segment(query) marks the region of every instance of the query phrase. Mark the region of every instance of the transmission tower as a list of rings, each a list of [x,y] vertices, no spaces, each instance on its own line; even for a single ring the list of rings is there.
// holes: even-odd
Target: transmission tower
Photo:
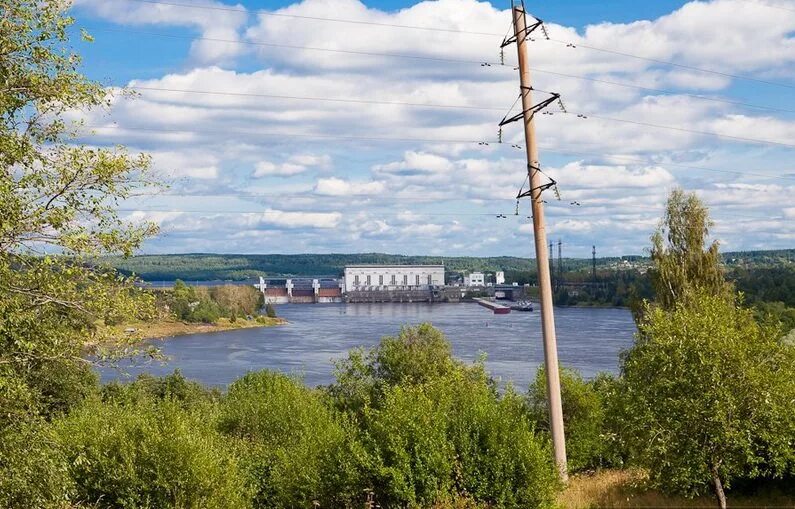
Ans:
[[[563,282],[563,278],[564,270],[562,260],[562,242],[559,238],[558,243],[558,265],[557,269],[558,271],[557,286],[560,287]]]

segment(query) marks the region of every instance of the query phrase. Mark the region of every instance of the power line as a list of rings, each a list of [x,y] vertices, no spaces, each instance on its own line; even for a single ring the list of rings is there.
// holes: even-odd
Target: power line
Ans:
[[[224,133],[253,134],[279,137],[284,136],[289,137],[293,136],[323,138],[356,139],[378,141],[418,142],[481,143],[487,145],[491,143],[500,143],[496,141],[449,139],[435,139],[388,137],[371,137],[313,133],[285,133],[250,131],[217,131],[181,128],[176,129],[156,128],[133,126],[107,126],[90,125],[86,126],[95,129],[114,129],[185,132],[204,133]],[[779,146],[790,148],[795,148],[795,144],[763,139],[742,137],[708,131],[701,131],[675,126],[663,125],[603,116],[587,113],[579,116],[620,123],[624,123],[660,129],[664,129],[700,135],[716,137],[746,142]],[[562,114],[575,115],[571,112],[565,112]]]
[[[503,108],[465,105],[451,105],[427,103],[420,103],[396,101],[386,101],[340,98],[313,97],[256,93],[230,92],[166,88],[139,86],[127,87],[134,90],[181,93],[208,95],[214,95],[238,97],[249,97],[315,101],[349,103],[381,105],[393,105],[434,108],[465,109],[497,111],[502,111]]]
[[[782,87],[791,89],[795,89],[795,85],[788,84],[760,79],[749,76],[735,74],[683,64],[633,54],[621,51],[597,47],[581,43],[575,43],[568,41],[550,38],[549,41],[575,48],[583,48],[594,51],[627,57],[659,64],[695,71],[736,79],[755,82],[768,85]]]
[[[627,57],[664,65],[737,79],[750,81],[773,86],[795,89],[795,85],[755,78],[751,76],[736,74],[658,59],[616,50],[594,46],[578,42],[549,38],[549,41],[575,48],[579,47],[595,51]],[[265,11],[258,11],[257,14],[271,16],[332,22],[379,26],[397,28],[477,35],[493,36],[497,37],[503,35],[498,33],[470,31],[455,29],[447,29],[366,21],[290,14]],[[243,13],[249,12],[241,9],[212,6],[205,6],[149,0],[127,0],[142,3],[168,5],[189,8],[205,9]],[[749,2],[761,6],[795,12],[795,10],[784,7],[750,1]],[[267,43],[257,43],[250,41],[217,40],[221,42],[270,45]],[[192,37],[191,39],[218,40],[208,38]]]
[[[564,73],[531,67],[533,72],[589,81],[597,83],[651,92],[673,95],[679,95],[702,100],[741,106],[750,108],[788,113],[795,113],[795,110],[749,103],[683,92],[673,90],[650,87],[585,76]]]
[[[214,42],[270,47],[285,49],[303,50],[358,55],[363,56],[396,58],[464,64],[474,64],[490,67],[507,67],[502,62],[451,58],[354,50],[347,50],[261,42],[240,40],[214,38],[199,36],[188,36],[136,30],[101,27],[92,27],[88,29],[95,32],[126,33],[168,38],[190,40],[204,40]],[[530,68],[536,72],[544,73],[626,87],[663,93],[676,93],[671,91],[621,83],[540,69]],[[775,111],[794,112],[791,110],[718,99],[696,94],[680,93],[684,95],[696,98],[739,105],[754,108]],[[670,65],[719,74],[729,77],[754,81],[795,89],[795,85],[790,85],[747,77],[706,70],[674,63],[670,63]],[[666,62],[622,53],[618,53],[642,59],[650,60],[660,63]],[[602,51],[612,52],[612,50],[604,50],[580,44],[580,47]],[[555,42],[564,43],[565,41],[551,40]]]
[[[107,125],[93,125],[89,124],[84,126],[91,129],[118,129],[123,130],[180,133],[209,134],[247,134],[274,137],[293,137],[337,139],[371,141],[409,142],[448,143],[458,143],[490,145],[492,143],[496,145],[497,141],[488,142],[483,140],[463,139],[444,139],[422,138],[365,136],[358,136],[320,133],[293,133],[254,131],[231,130],[217,130],[186,128],[164,128],[133,126]]]
[[[84,127],[97,130],[110,129],[151,132],[210,134],[248,134],[273,137],[293,137],[331,139],[342,139],[352,141],[370,141],[436,143],[453,143],[474,144],[509,148],[509,144],[502,144],[495,140],[490,140],[423,138],[407,138],[362,136],[316,133],[292,133],[232,130],[217,130],[177,128],[172,129],[166,128],[131,126],[109,125],[89,125]],[[565,155],[583,155],[622,159],[638,162],[644,164],[666,167],[671,166],[722,173],[729,173],[767,178],[791,180],[795,178],[782,175],[773,175],[761,173],[750,173],[746,171],[712,168],[700,166],[669,162],[660,163],[651,159],[638,158],[631,156],[569,150],[550,147],[540,147],[549,152]]]
[[[498,67],[502,67],[502,63],[477,60],[455,59],[450,58],[390,53],[383,53],[367,51],[324,48],[253,41],[213,38],[201,36],[188,36],[136,30],[100,27],[91,27],[87,30],[94,31],[116,33],[125,33],[177,39],[194,40],[203,40],[217,42],[289,49],[314,51],[367,56],[399,58],[417,60],[457,63],[476,64]]]
[[[586,113],[580,115],[588,118],[592,118],[619,123],[624,123],[641,126],[654,128],[671,130],[693,134],[718,137],[740,141],[763,144],[775,145],[790,148],[795,148],[795,144],[792,144],[778,141],[737,136],[710,131],[701,131],[675,126],[663,125],[618,118],[602,116],[595,114]],[[565,114],[572,115],[576,115],[576,113],[570,112],[562,112]]]
[[[456,29],[448,29],[422,26],[387,23],[362,20],[355,20],[302,15],[279,13],[268,11],[256,11],[256,14],[274,17],[278,17],[309,20],[343,23],[364,25],[417,30],[453,33],[488,36],[500,36],[501,34],[486,32],[473,31]],[[232,12],[247,14],[249,11],[245,9],[238,9],[231,7],[212,6],[148,0],[126,0],[133,2],[180,7]]]
[[[386,105],[396,105],[418,107],[501,111],[505,109],[500,107],[422,103],[395,101],[359,100],[361,99],[312,97],[258,93],[233,92],[167,88],[135,85],[130,87],[119,86],[119,88],[128,88],[133,90],[163,92],[240,97],[253,97],[298,100]],[[674,95],[680,95],[693,98],[757,109],[790,113],[795,113],[795,110],[759,105],[730,100],[680,92],[669,90],[646,87],[605,80],[538,69],[532,69],[537,72],[590,81],[616,86]]]
[[[752,176],[764,178],[791,180],[795,180],[795,170],[792,170],[793,176],[791,177],[784,175],[773,175],[765,173],[754,172],[750,172],[743,170],[734,170],[722,168],[721,169],[673,162],[660,162],[649,159],[625,155],[606,154],[602,152],[591,152],[540,146],[540,148],[548,152],[564,155],[591,156],[612,159],[620,159],[643,164],[664,167],[676,167],[713,172],[736,174],[743,176]]]

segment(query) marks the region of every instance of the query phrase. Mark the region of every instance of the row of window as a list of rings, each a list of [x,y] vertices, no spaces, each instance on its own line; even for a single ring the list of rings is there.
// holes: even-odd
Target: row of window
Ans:
[[[355,274],[354,279],[354,286],[361,286],[360,276]],[[402,286],[409,286],[408,275],[403,274]],[[384,286],[384,276],[379,274],[378,279],[378,286]],[[372,284],[372,280],[370,275],[367,275],[365,285],[370,287]],[[391,280],[390,284],[393,286],[397,285],[396,275],[391,275]],[[415,285],[418,286],[421,284],[421,276],[416,274],[415,279]],[[428,274],[427,279],[427,284],[432,286],[432,276]]]

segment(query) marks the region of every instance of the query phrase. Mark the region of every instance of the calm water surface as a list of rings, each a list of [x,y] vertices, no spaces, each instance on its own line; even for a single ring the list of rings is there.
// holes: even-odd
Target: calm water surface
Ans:
[[[474,303],[448,304],[288,304],[277,306],[278,314],[291,323],[278,327],[247,329],[185,336],[154,342],[170,360],[166,364],[156,363],[125,367],[121,370],[106,368],[101,369],[102,380],[127,379],[143,372],[164,376],[178,367],[186,377],[211,385],[225,386],[249,371],[267,368],[301,376],[308,385],[329,384],[332,380],[332,360],[341,358],[353,347],[375,345],[382,336],[397,334],[402,325],[429,322],[443,331],[451,342],[455,356],[470,362],[484,352],[487,357],[486,365],[492,375],[504,382],[511,381],[524,388],[534,376],[537,366],[544,361],[539,311],[497,315]],[[617,371],[619,352],[631,345],[636,329],[630,313],[627,309],[571,308],[555,308],[560,362],[565,366],[576,368],[587,378],[601,371]]]

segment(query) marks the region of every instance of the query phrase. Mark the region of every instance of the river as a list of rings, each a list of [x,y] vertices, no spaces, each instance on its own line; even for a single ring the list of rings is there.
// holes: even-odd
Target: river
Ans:
[[[511,381],[523,390],[532,379],[539,364],[543,362],[543,349],[538,311],[497,315],[474,303],[447,304],[405,303],[401,304],[286,304],[277,307],[278,315],[290,321],[288,325],[191,335],[154,342],[169,359],[166,364],[152,363],[100,369],[103,381],[132,378],[143,371],[156,375],[168,374],[178,367],[186,377],[209,385],[226,386],[247,372],[266,368],[301,376],[310,387],[333,381],[332,360],[344,357],[347,351],[358,346],[373,346],[382,336],[397,334],[402,325],[429,322],[443,331],[451,342],[454,355],[466,361],[472,361],[485,353],[487,370],[501,382]],[[555,308],[560,363],[567,367],[575,368],[588,378],[601,371],[617,372],[619,352],[631,345],[636,329],[629,310],[613,308]]]

